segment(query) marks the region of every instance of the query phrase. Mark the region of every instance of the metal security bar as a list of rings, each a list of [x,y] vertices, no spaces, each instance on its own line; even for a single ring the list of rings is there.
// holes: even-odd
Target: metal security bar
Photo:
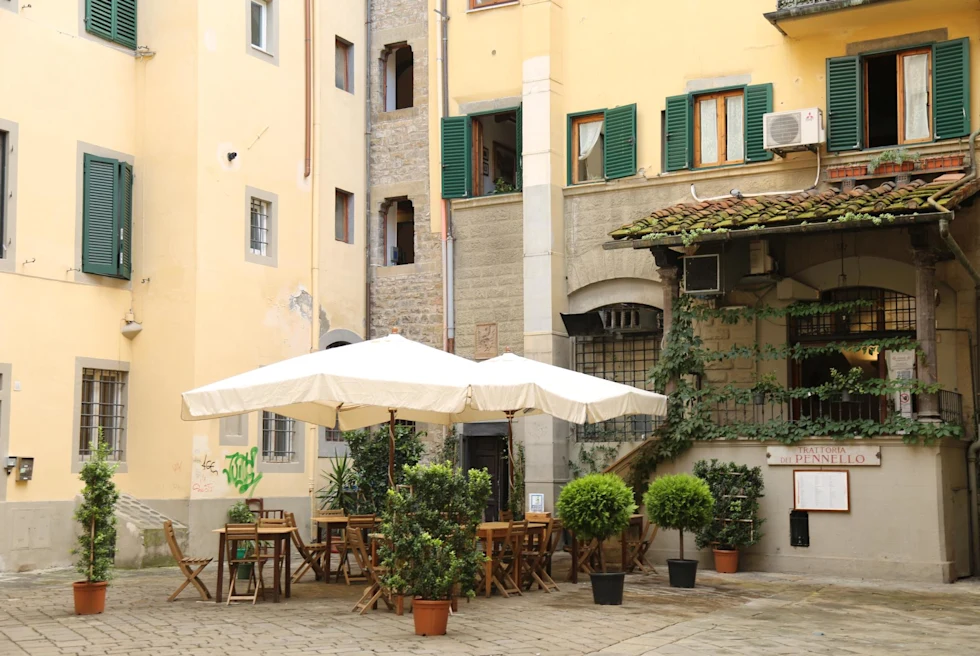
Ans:
[[[293,447],[296,428],[294,419],[263,410],[262,421],[262,456],[264,462],[279,463],[288,463],[295,461],[295,454]]]
[[[608,335],[593,337],[575,337],[575,371],[643,389],[650,389],[648,381],[649,372],[659,359],[661,334],[652,332],[613,332]],[[631,441],[643,439],[662,423],[662,418],[645,415],[620,417],[600,423],[576,426],[576,441],[604,442],[609,441]]]
[[[270,203],[252,196],[251,203],[250,238],[250,250],[255,254],[263,256],[267,255],[268,245],[268,226],[270,210]]]
[[[962,426],[964,424],[962,395],[956,392],[945,390],[940,390],[937,395],[941,420],[946,423]]]
[[[824,293],[821,300],[825,303],[867,301],[869,305],[844,312],[832,312],[803,317],[792,317],[789,322],[790,341],[804,340],[831,340],[839,338],[867,337],[914,333],[916,329],[916,297],[889,290],[869,287],[850,287],[831,290]]]
[[[89,459],[97,452],[100,429],[103,442],[108,445],[108,456],[110,460],[122,460],[124,451],[125,412],[124,395],[126,372],[84,368],[82,374],[82,388],[80,418],[79,457],[84,461]]]

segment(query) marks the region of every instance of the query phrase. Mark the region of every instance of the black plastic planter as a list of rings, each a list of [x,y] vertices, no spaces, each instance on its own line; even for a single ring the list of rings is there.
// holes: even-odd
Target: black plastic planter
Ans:
[[[696,576],[698,561],[687,559],[667,559],[670,586],[680,588],[691,588],[695,587]]]
[[[600,605],[622,605],[625,574],[624,572],[615,572],[611,573],[590,573],[594,603]]]

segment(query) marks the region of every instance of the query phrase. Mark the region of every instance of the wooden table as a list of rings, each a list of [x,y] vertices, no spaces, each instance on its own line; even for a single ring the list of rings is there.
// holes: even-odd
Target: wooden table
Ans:
[[[483,522],[477,527],[477,536],[484,541],[484,552],[486,557],[484,577],[485,589],[485,596],[490,598],[492,589],[492,578],[493,564],[492,560],[493,542],[505,538],[509,527],[509,522],[503,521]],[[514,546],[515,560],[515,570],[518,586],[520,586],[521,566],[521,555],[524,545]],[[547,527],[547,523],[528,522],[528,533],[542,531]]]
[[[317,526],[317,542],[325,544],[326,553],[325,582],[329,583],[331,570],[330,563],[333,529],[338,528],[342,528],[346,529],[349,517],[348,516],[319,516],[312,518]],[[324,543],[323,530],[326,526],[326,539]],[[380,519],[376,518],[376,525],[380,524]],[[339,583],[339,573],[337,579]]]
[[[287,574],[285,578],[285,597],[289,598],[291,594],[291,571],[290,540],[292,533],[298,529],[294,527],[278,525],[272,526],[264,526],[258,525],[258,533],[260,540],[274,542],[274,592],[273,601],[277,604],[280,600],[280,579],[281,575],[280,556],[285,555],[285,570]],[[226,541],[225,528],[220,528],[212,531],[219,534],[219,549],[217,579],[216,603],[222,603],[224,559],[225,561]]]

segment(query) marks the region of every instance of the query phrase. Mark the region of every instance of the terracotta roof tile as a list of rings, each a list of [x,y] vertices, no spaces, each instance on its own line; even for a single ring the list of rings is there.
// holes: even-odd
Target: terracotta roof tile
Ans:
[[[822,191],[812,190],[791,195],[758,197],[741,199],[729,198],[692,204],[680,204],[653,211],[649,216],[623,226],[609,234],[616,239],[639,239],[646,235],[659,233],[672,234],[698,229],[746,229],[752,226],[773,224],[786,225],[819,219],[827,220],[840,217],[850,212],[873,215],[880,214],[911,214],[921,211],[929,211],[926,199],[956,180],[948,176],[929,182],[917,178],[903,185],[888,181],[876,187],[859,185],[845,192],[833,188]],[[938,202],[949,209],[955,209],[963,201],[980,192],[980,179],[977,179],[941,197]]]

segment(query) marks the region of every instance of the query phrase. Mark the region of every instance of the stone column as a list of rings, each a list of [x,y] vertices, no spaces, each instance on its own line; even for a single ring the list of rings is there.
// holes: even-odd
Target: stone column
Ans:
[[[542,0],[525,3],[522,9],[522,85],[523,251],[524,356],[562,367],[569,367],[568,341],[560,316],[567,308],[563,207],[565,114],[562,87],[562,9],[560,1]],[[533,416],[523,420],[526,461],[526,492],[544,492],[546,508],[552,509],[558,493],[568,477],[568,424],[545,416]]]
[[[671,329],[673,322],[673,311],[680,293],[680,258],[679,254],[666,248],[657,248],[652,251],[658,268],[658,272],[663,291],[663,329],[665,338]],[[664,392],[669,395],[675,388],[675,381],[670,380]]]
[[[937,256],[934,250],[923,246],[914,246],[913,251],[913,260],[916,276],[916,338],[923,353],[918,362],[917,373],[918,379],[925,384],[936,384],[937,378],[936,330],[935,307],[936,279],[936,268]],[[920,421],[938,421],[940,417],[937,394],[919,394],[918,399],[918,417]]]

